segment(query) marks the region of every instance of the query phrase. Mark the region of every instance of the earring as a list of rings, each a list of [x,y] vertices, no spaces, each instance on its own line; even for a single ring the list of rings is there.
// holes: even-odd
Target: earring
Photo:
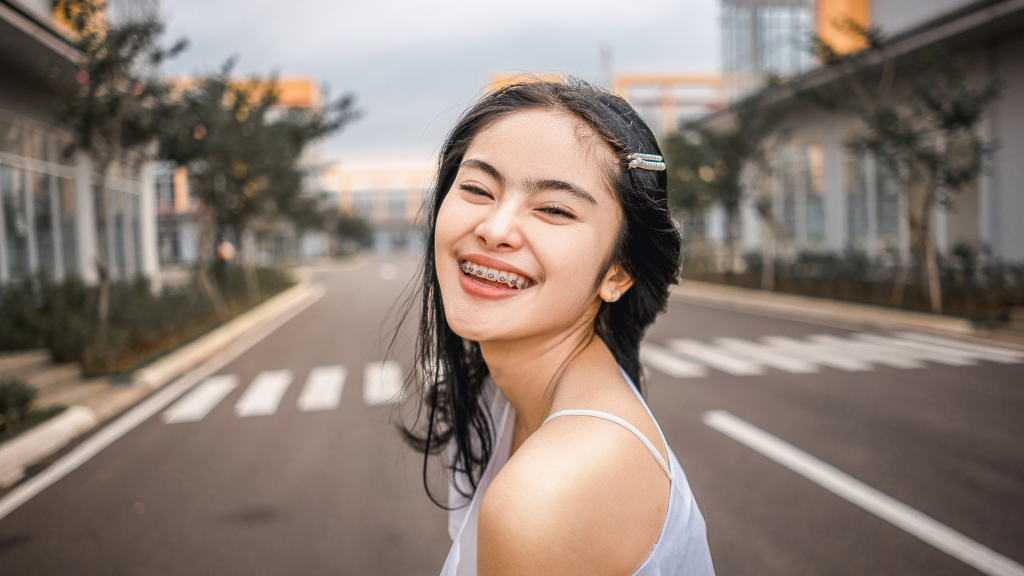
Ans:
[[[610,294],[610,298],[607,302],[613,302],[617,300],[617,293],[615,289],[611,289]]]

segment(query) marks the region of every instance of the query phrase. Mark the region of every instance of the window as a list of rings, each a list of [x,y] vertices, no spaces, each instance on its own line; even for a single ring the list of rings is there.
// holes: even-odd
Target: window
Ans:
[[[56,245],[54,236],[55,232],[53,224],[52,193],[51,186],[52,178],[49,174],[41,173],[32,173],[33,183],[33,215],[35,226],[36,251],[39,270],[53,278],[58,274],[55,249]]]
[[[870,225],[870,207],[867,173],[867,158],[862,155],[849,155],[846,164],[847,214],[848,246],[856,251],[867,252],[873,248],[872,243]]]
[[[0,195],[2,199],[3,221],[7,270],[8,279],[19,279],[27,275],[30,271],[28,246],[29,242],[29,224],[25,191],[25,179],[23,170],[9,165],[0,165]]]

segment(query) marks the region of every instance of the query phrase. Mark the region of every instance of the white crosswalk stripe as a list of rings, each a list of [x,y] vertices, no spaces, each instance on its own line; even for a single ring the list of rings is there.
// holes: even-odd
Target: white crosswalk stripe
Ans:
[[[191,390],[161,414],[164,423],[171,424],[200,421],[229,394],[238,386],[238,379],[235,374],[214,375]]]
[[[846,350],[859,356],[859,358],[868,362],[903,369],[918,369],[926,367],[924,362],[916,359],[891,353],[891,349],[865,342],[843,338],[827,334],[816,334],[806,337],[810,341],[837,349]]]
[[[807,374],[820,372],[813,363],[788,356],[768,346],[738,338],[722,337],[714,340],[720,347],[743,354],[769,367],[792,374]]]
[[[1007,364],[1020,364],[1018,360],[1010,358],[1004,355],[981,351],[943,345],[912,339],[899,338],[903,344],[917,350],[922,350],[942,354],[951,354],[959,357],[976,360],[983,360],[991,362]]]
[[[241,417],[268,416],[276,413],[282,399],[293,379],[293,373],[289,370],[266,370],[259,373],[253,380],[235,405],[234,409],[236,416]]]
[[[696,363],[683,359],[669,350],[655,344],[645,342],[640,345],[639,357],[642,363],[651,368],[677,379],[696,378],[706,377],[707,372],[704,367]]]
[[[400,402],[403,383],[404,379],[402,367],[398,362],[391,360],[380,362],[369,362],[364,366],[363,377],[363,400],[369,406],[376,406]]]
[[[899,332],[896,336],[870,333],[853,333],[846,337],[829,334],[811,334],[801,339],[777,335],[763,336],[759,342],[733,337],[717,337],[710,343],[691,338],[671,338],[665,341],[670,350],[651,342],[641,343],[640,360],[645,366],[675,378],[702,378],[710,375],[709,369],[734,375],[750,376],[764,373],[766,367],[792,374],[807,374],[819,372],[819,367],[827,367],[850,372],[867,372],[879,365],[902,369],[921,369],[933,364],[952,366],[977,366],[983,361],[1005,364],[1024,364],[1024,351],[910,332]]]
[[[916,358],[951,366],[973,366],[978,364],[974,361],[960,355],[935,351],[915,346],[913,341],[875,334],[857,333],[852,336],[859,340],[907,353],[913,354]]]
[[[311,369],[297,401],[297,407],[301,412],[321,411],[337,409],[340,404],[347,373],[346,369],[340,365],[330,365],[326,366],[318,366]]]
[[[763,375],[763,369],[749,358],[742,358],[737,354],[726,349],[711,345],[692,339],[672,339],[668,341],[669,348],[700,364],[737,376],[744,376]]]
[[[960,341],[948,338],[911,332],[897,332],[896,336],[906,339],[948,346],[951,347],[977,351],[1009,358],[1017,360],[1024,360],[1024,351],[1015,350],[970,342]]]
[[[872,370],[870,364],[854,357],[848,352],[835,348],[782,336],[767,336],[762,338],[762,341],[771,346],[813,362],[848,372],[862,372]]]

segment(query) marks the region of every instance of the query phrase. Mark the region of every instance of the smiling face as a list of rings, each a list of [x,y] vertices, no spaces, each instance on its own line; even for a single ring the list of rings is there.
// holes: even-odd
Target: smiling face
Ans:
[[[504,342],[539,336],[553,336],[593,319],[602,299],[616,299],[629,287],[629,279],[614,266],[598,280],[611,256],[622,219],[621,209],[610,188],[606,174],[616,161],[612,149],[577,118],[557,111],[539,109],[516,112],[493,123],[475,137],[466,152],[454,182],[443,201],[436,219],[435,242],[436,268],[448,323],[457,335],[479,342]]]

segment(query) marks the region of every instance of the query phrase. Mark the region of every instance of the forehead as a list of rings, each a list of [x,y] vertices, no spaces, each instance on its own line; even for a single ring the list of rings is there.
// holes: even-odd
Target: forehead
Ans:
[[[486,127],[475,137],[464,155],[464,159],[482,159],[495,166],[509,178],[570,180],[595,196],[601,195],[611,197],[611,177],[616,165],[616,157],[612,147],[580,119],[568,113],[556,110],[533,109],[514,112],[496,120]]]

